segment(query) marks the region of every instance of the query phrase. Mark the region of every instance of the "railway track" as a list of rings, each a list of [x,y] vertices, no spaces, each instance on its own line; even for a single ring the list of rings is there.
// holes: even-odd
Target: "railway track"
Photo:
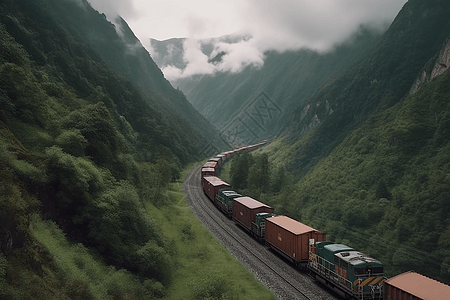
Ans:
[[[210,230],[229,251],[267,287],[272,290],[279,299],[305,299],[312,300],[321,299],[325,300],[338,299],[305,274],[300,272],[278,256],[256,241],[227,218],[213,205],[203,192],[200,182],[200,167],[196,167],[186,178],[184,185],[184,191],[189,204],[196,214],[198,219]]]

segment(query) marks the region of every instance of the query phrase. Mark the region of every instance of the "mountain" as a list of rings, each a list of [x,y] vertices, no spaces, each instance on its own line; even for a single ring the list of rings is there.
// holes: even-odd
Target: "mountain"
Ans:
[[[153,54],[153,58],[156,64],[162,69],[163,69],[169,66],[173,66],[179,69],[185,69],[187,63],[184,59],[185,50],[184,45],[187,39],[185,38],[174,38],[161,41],[150,38],[150,44],[154,52]],[[204,55],[210,57],[217,43],[221,43],[232,44],[244,41],[250,37],[243,35],[233,34],[235,35],[227,35],[216,38],[203,39],[194,41],[200,44],[200,49]],[[214,59],[219,59],[221,55],[218,55],[210,59],[210,63],[214,63]]]
[[[148,53],[124,21],[120,18],[116,20],[115,24],[106,21],[106,17],[91,8],[87,1],[78,1],[67,0],[63,1],[49,1],[39,4],[45,7],[45,12],[78,42],[89,46],[91,53],[106,62],[108,66],[129,80],[133,87],[143,95],[143,100],[160,113],[163,118],[170,124],[179,124],[186,129],[182,135],[175,134],[169,135],[171,139],[178,139],[179,141],[166,143],[165,146],[178,147],[176,155],[184,162],[189,161],[191,154],[186,153],[183,148],[190,148],[188,152],[195,153],[204,146],[213,134],[205,129],[209,127],[209,123],[192,106],[186,99],[183,93],[173,88],[163,75]],[[83,97],[89,93],[88,86],[82,82],[78,82],[76,88]],[[101,82],[93,83],[100,86],[110,94],[114,93],[115,86],[107,86]],[[139,118],[124,115],[129,122],[134,122]],[[38,62],[43,64],[47,62],[38,57],[32,57]],[[32,13],[32,9],[24,9],[24,12]],[[121,109],[126,110],[127,103]],[[84,69],[91,66],[84,65]],[[68,73],[66,76],[75,76]],[[67,53],[73,55],[77,53]]]
[[[154,51],[153,58],[158,66],[162,69],[168,66],[174,66],[179,69],[184,69],[186,66],[186,62],[184,62],[183,56],[184,54],[183,45],[185,41],[185,38],[173,38],[167,40],[161,41],[154,39],[150,39],[150,44]]]
[[[312,133],[306,142],[294,155],[292,166],[299,172],[307,171],[316,162],[321,158],[329,154],[346,136],[353,129],[358,126],[369,116],[374,112],[386,109],[399,101],[408,94],[417,75],[423,67],[442,47],[449,35],[450,29],[450,23],[445,15],[450,9],[449,4],[444,1],[430,1],[426,3],[420,1],[412,0],[406,3],[387,31],[370,51],[355,64],[321,87],[303,104],[295,109],[285,125],[285,133],[291,141],[295,141],[308,133]]]
[[[450,21],[447,17],[450,7],[449,1],[428,1],[410,0],[404,6],[386,32],[351,64],[321,85],[300,104],[286,113],[286,121],[280,135],[263,150],[269,157],[272,183],[264,189],[250,186],[243,192],[272,206],[278,214],[285,214],[327,234],[327,240],[348,245],[383,262],[388,278],[410,269],[450,284],[449,251],[450,213],[448,209],[450,189],[450,122],[450,75],[449,71]],[[253,166],[249,168],[248,181],[260,178],[262,172]]]
[[[180,91],[173,88],[122,19],[115,26],[89,5],[87,1],[16,0],[0,2],[0,281],[0,298],[11,299],[151,299],[162,297],[172,281],[176,263],[173,259],[177,252],[173,242],[164,235],[156,216],[149,213],[149,207],[164,207],[171,199],[165,194],[170,182],[179,178],[182,166],[208,154],[202,152],[214,133],[214,127],[195,110]]]
[[[302,50],[282,53],[270,52],[265,53],[264,65],[260,69],[248,67],[240,73],[217,73],[213,75],[200,75],[174,80],[173,84],[181,89],[196,108],[220,129],[221,139],[230,143],[248,141],[263,138],[271,139],[278,136],[286,136],[292,144],[314,130],[314,132],[301,148],[297,150],[289,166],[290,170],[298,174],[304,174],[321,158],[329,154],[345,137],[351,130],[355,128],[376,110],[383,110],[393,105],[408,94],[416,75],[426,63],[442,46],[448,35],[449,24],[444,14],[449,10],[444,1],[432,1],[425,3],[418,1],[408,1],[388,29],[382,35],[363,26],[350,40],[338,45],[331,52],[321,54],[307,50]]]
[[[264,65],[260,68],[249,66],[239,73],[219,72],[212,75],[198,75],[173,80],[173,84],[182,90],[193,105],[207,118],[219,128],[226,141],[232,144],[246,143],[261,139],[275,137],[283,127],[290,112],[312,95],[319,87],[351,65],[373,47],[379,37],[380,33],[367,27],[361,27],[350,39],[326,53],[319,53],[305,49],[280,53],[273,51],[265,52]],[[175,42],[170,39],[166,44]],[[172,49],[178,47],[174,43]]]
[[[343,141],[326,156],[317,161],[295,184],[284,187],[282,192],[271,197],[264,195],[269,203],[280,213],[289,215],[326,233],[327,240],[344,243],[383,262],[386,276],[390,277],[409,270],[413,270],[446,283],[450,283],[449,244],[450,212],[448,208],[450,189],[450,120],[449,87],[450,77],[448,59],[449,39],[417,74],[417,81],[421,81],[421,88],[415,91],[416,85],[411,86],[411,93],[389,108],[375,112],[368,117],[356,128],[347,134]],[[285,159],[290,163],[294,153],[310,142],[306,137],[292,145],[281,139],[267,149],[275,165]],[[442,74],[431,79],[432,74]],[[315,137],[312,130],[310,139]],[[444,66],[447,71],[441,73]]]

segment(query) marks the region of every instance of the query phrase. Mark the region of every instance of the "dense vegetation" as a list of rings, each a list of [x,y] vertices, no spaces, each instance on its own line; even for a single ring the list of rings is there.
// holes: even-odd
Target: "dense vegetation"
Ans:
[[[426,1],[410,0],[404,6],[386,32],[372,49],[358,60],[355,64],[316,90],[314,94],[294,110],[285,125],[285,133],[290,143],[294,143],[314,129],[314,133],[305,139],[303,145],[294,152],[289,170],[294,171],[298,174],[304,174],[322,158],[326,156],[346,138],[350,131],[358,127],[372,114],[386,109],[397,103],[407,95],[420,71],[443,46],[449,36],[450,28],[450,20],[447,16],[450,6],[450,2],[438,0]]]
[[[160,233],[157,225],[144,210],[142,201],[158,201],[162,192],[180,167],[174,155],[162,156],[155,161],[137,161],[138,154],[131,149],[138,147],[138,142],[126,138],[119,129],[124,128],[124,133],[136,135],[124,117],[115,119],[106,106],[114,103],[99,87],[86,99],[79,98],[70,87],[30,60],[26,52],[1,25],[2,44],[0,73],[2,114],[1,119],[2,217],[9,226],[5,230],[18,235],[11,238],[13,245],[9,245],[6,236],[2,242],[4,254],[10,254],[25,266],[30,263],[43,272],[37,257],[23,258],[24,252],[14,250],[24,247],[29,251],[40,249],[29,232],[28,225],[31,214],[41,210],[44,216],[53,220],[72,238],[87,245],[95,247],[108,263],[165,283],[169,283],[171,270],[170,247]],[[10,281],[17,288],[10,291],[21,290],[25,282],[15,273]],[[158,254],[157,265],[143,263],[152,257],[148,249],[156,249]]]
[[[264,64],[260,69],[250,66],[238,73],[219,73],[212,75],[201,75],[175,80],[173,84],[183,90],[193,105],[213,123],[220,127],[224,127],[254,99],[256,95],[263,91],[268,94],[272,101],[276,102],[283,112],[283,118],[278,117],[271,119],[267,119],[268,124],[265,128],[267,137],[275,136],[282,128],[286,117],[290,111],[303,103],[305,99],[314,94],[315,90],[330,79],[339,74],[359,57],[370,49],[381,34],[364,26],[349,39],[353,42],[347,42],[337,46],[329,52],[322,54],[306,49],[281,53],[270,51],[265,53]],[[176,47],[177,40],[170,40]]]
[[[236,184],[240,191],[275,207],[277,213],[286,214],[327,233],[328,240],[344,242],[377,258],[385,264],[388,276],[411,269],[446,282],[450,282],[448,254],[449,231],[449,156],[448,152],[449,72],[428,82],[434,66],[448,67],[448,61],[439,61],[449,40],[450,24],[450,2],[439,0],[426,1],[410,0],[404,6],[387,31],[368,48],[362,48],[352,56],[353,60],[335,73],[327,73],[323,82],[307,81],[315,75],[302,83],[316,85],[311,94],[290,98],[304,75],[290,72],[283,73],[284,77],[259,85],[263,78],[270,78],[276,71],[264,72],[271,64],[286,71],[281,57],[267,56],[267,64],[260,70],[247,71],[245,81],[239,75],[225,74],[220,76],[220,87],[228,87],[222,98],[246,99],[243,87],[250,86],[265,90],[270,95],[281,95],[276,91],[283,91],[292,104],[284,113],[280,123],[271,126],[275,128],[284,127],[276,140],[267,147],[269,167],[265,167],[266,159],[262,156],[242,156],[237,158],[226,179]],[[218,87],[212,78],[200,78],[196,86],[201,86],[203,81],[209,83],[209,91]],[[292,65],[300,53],[288,53]],[[275,180],[284,184],[277,190],[273,189]],[[276,103],[285,101],[272,96]],[[410,95],[418,85],[421,90]]]
[[[205,273],[217,269],[216,255],[224,258],[219,263],[231,265],[222,275],[214,273],[202,283],[188,283],[183,298],[236,298],[238,289],[246,290],[251,297],[272,297],[229,256],[224,255],[224,250],[194,221],[191,213],[181,214],[168,193],[171,181],[179,179],[182,165],[192,159],[205,142],[206,126],[202,135],[191,123],[187,109],[184,117],[166,107],[162,109],[158,102],[182,93],[173,89],[166,94],[167,86],[157,89],[159,100],[138,88],[134,83],[116,71],[97,55],[91,46],[63,25],[53,14],[63,7],[55,1],[32,1],[22,0],[0,2],[0,299],[126,299],[181,298],[172,288],[179,289],[185,278],[194,279],[184,274],[201,265]],[[209,249],[201,249],[205,259],[199,261],[180,250],[188,237],[192,251],[201,246],[201,240],[193,235],[197,233],[211,240]],[[63,1],[68,7],[81,4],[98,18],[99,26],[117,34],[112,24],[82,1]],[[237,285],[223,275],[233,278],[241,276],[243,281]],[[229,289],[210,290],[211,286],[223,286]],[[173,217],[161,217],[164,211]],[[186,101],[182,96],[173,101]],[[184,201],[176,197],[178,206]]]
[[[300,179],[282,170],[292,149],[283,139],[274,142],[261,153],[253,155],[247,154],[236,157],[225,176],[231,182],[238,180],[241,184],[234,185],[240,191],[273,206],[278,214],[288,215],[326,233],[327,240],[345,243],[378,259],[386,265],[386,275],[391,276],[411,269],[434,278],[450,283],[449,253],[450,211],[448,207],[450,190],[450,104],[448,100],[450,76],[448,71],[441,76],[424,85],[418,92],[392,107],[369,118],[361,127],[354,131],[327,157],[317,163],[315,167]],[[249,166],[248,172],[240,179],[242,169]]]

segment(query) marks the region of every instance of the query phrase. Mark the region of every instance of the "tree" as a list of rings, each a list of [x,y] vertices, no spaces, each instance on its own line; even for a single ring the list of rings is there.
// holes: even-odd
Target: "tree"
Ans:
[[[239,154],[234,157],[232,163],[230,170],[231,184],[235,189],[243,189],[247,188],[247,181],[250,167],[253,165],[253,158],[251,154],[245,152],[240,154]]]

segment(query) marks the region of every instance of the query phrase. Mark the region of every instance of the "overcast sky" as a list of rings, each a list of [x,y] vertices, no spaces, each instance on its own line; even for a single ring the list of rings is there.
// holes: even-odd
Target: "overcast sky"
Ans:
[[[144,46],[151,52],[148,39],[152,38],[163,40],[175,37],[185,37],[195,39],[202,39],[231,34],[247,34],[253,37],[244,43],[229,45],[217,45],[217,52],[226,50],[230,55],[224,57],[221,66],[207,66],[207,57],[197,57],[202,54],[194,49],[200,45],[192,41],[185,43],[185,50],[189,50],[191,59],[195,58],[197,66],[195,71],[184,70],[165,70],[166,77],[191,75],[197,72],[212,73],[219,71],[236,71],[249,64],[262,65],[264,51],[275,50],[282,51],[303,48],[324,51],[331,49],[335,44],[343,41],[356,31],[359,25],[364,23],[379,26],[390,24],[407,0],[228,0],[224,1],[208,0],[88,0],[95,9],[106,14],[111,21],[117,14],[124,18]],[[185,57],[186,61],[190,63],[189,59]]]

